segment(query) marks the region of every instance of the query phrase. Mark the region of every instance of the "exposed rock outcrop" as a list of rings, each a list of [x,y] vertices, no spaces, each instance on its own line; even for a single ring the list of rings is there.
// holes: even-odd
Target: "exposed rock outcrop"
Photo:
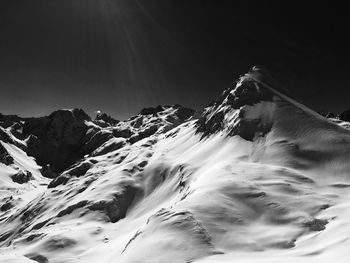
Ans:
[[[0,126],[4,128],[7,128],[11,126],[16,123],[18,123],[23,119],[16,115],[4,115],[0,113]]]
[[[11,179],[15,182],[21,184],[26,183],[33,178],[32,173],[28,171],[20,171],[15,174],[11,176]]]
[[[56,178],[58,176],[58,172],[57,172],[56,168],[49,164],[45,165],[40,169],[41,174],[45,177],[50,178]]]
[[[14,161],[13,157],[9,155],[9,154],[3,145],[0,142],[0,163],[2,163],[6,165],[10,165],[14,163]]]
[[[119,123],[121,121],[114,119],[114,118],[110,116],[105,113],[101,113],[96,115],[95,121],[96,123],[102,125],[100,124],[104,123],[104,127],[112,125],[113,126]]]
[[[248,77],[242,76],[235,86],[226,90],[206,108],[201,116],[196,123],[197,127],[197,133],[201,133],[202,138],[213,134],[224,129],[227,129],[230,136],[238,135],[247,140],[251,140],[255,137],[256,133],[265,134],[270,130],[271,126],[261,123],[259,119],[248,120],[244,118],[244,107],[251,106],[261,102],[268,102],[273,100],[273,93],[269,90],[259,85],[253,80]],[[253,68],[249,74],[262,74],[261,69]],[[273,81],[266,79],[267,82],[271,83]],[[232,118],[236,119],[234,122]],[[265,74],[264,76],[270,76]]]
[[[115,137],[130,138],[133,134],[133,133],[130,128],[124,127],[126,128],[114,128],[113,131],[113,136]]]
[[[84,154],[89,154],[103,144],[112,138],[113,138],[112,132],[111,131],[101,130],[93,130],[90,132],[89,130],[89,135],[84,139],[88,140],[81,146],[81,152]]]
[[[110,221],[110,222],[114,223],[125,217],[128,209],[129,207],[132,203],[135,197],[138,190],[138,188],[132,185],[126,185],[121,193],[118,193],[113,196],[112,200],[108,201],[104,200],[99,201],[89,206],[88,208],[93,211],[100,211],[105,213],[108,217]]]
[[[35,157],[37,161],[40,165],[45,165],[50,164],[56,167],[59,171],[69,166],[83,155],[81,148],[83,146],[86,133],[88,128],[85,122],[90,120],[90,118],[83,110],[77,109],[72,110],[58,110],[46,117],[28,119],[25,123],[23,129],[23,133],[26,135],[31,136],[28,141],[28,154]]]
[[[155,115],[159,112],[163,111],[165,109],[160,105],[156,106],[158,107],[151,107],[143,108],[140,113],[142,115]]]

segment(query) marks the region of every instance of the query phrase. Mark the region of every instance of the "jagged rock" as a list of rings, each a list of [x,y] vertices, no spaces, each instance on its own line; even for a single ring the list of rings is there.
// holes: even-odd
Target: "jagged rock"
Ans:
[[[130,138],[133,134],[133,132],[128,128],[121,128],[123,129],[116,128],[118,129],[113,129],[113,136],[115,137]]]
[[[68,174],[62,174],[64,175],[59,175],[59,176],[55,178],[49,183],[48,188],[53,188],[59,185],[63,185],[67,183],[69,181],[70,177]]]
[[[2,163],[6,165],[10,165],[14,163],[14,161],[13,157],[9,155],[9,154],[3,145],[0,142],[0,163]]]
[[[15,123],[9,127],[9,129],[10,133],[16,137],[16,138],[20,140],[24,140],[25,138],[25,136],[23,134],[23,126],[19,123]]]
[[[232,106],[235,110],[245,105],[253,105],[261,101],[272,101],[273,94],[271,92],[264,88],[257,87],[253,81],[248,80],[244,80],[241,85],[238,85],[233,91],[229,93],[227,98],[228,104]]]
[[[178,118],[182,121],[184,121],[188,119],[194,115],[195,111],[195,110],[188,108],[183,107],[179,105],[175,105],[175,106],[177,109],[176,114]]]
[[[11,134],[10,135],[11,131],[6,130],[0,126],[0,141],[4,142],[5,143],[9,143],[16,146],[17,147],[25,151],[26,151],[26,148],[24,144],[12,138],[14,137],[10,136],[15,134]],[[22,137],[22,135],[20,135],[20,140]],[[17,137],[16,135],[15,137]]]
[[[12,181],[13,181],[20,184],[26,183],[33,178],[32,175],[32,173],[28,171],[20,171],[15,174],[11,176]]]
[[[0,126],[0,140],[3,142],[8,143],[12,143],[13,145],[13,142],[9,134],[3,130]]]
[[[198,119],[197,124],[197,132],[199,132],[203,133],[203,137],[214,133],[222,129],[223,124],[222,122],[224,118],[224,114],[223,112],[219,112],[210,117],[206,115],[204,115]]]
[[[36,136],[32,134],[31,134],[29,135],[28,136],[26,140],[27,144],[27,147],[32,150],[29,150],[33,152],[39,151],[40,143],[41,143],[37,136]]]
[[[152,125],[139,132],[139,133],[132,136],[128,139],[128,143],[129,142],[132,144],[136,142],[145,138],[149,137],[154,134],[158,131],[158,126],[156,125]]]
[[[82,200],[84,201],[81,201],[73,205],[71,205],[64,209],[60,211],[57,215],[57,217],[61,217],[63,216],[71,213],[75,210],[79,208],[81,208],[87,205],[88,201],[86,200]]]
[[[142,139],[149,137],[157,132],[158,128],[158,126],[157,125],[153,125],[149,127],[148,127],[145,129],[139,132],[139,136],[141,140]]]
[[[242,120],[233,123],[238,127],[226,127],[225,118],[227,113],[234,110],[240,110],[242,107],[251,106],[258,103],[266,101],[273,101],[273,93],[261,85],[257,85],[250,77],[242,77],[237,83],[235,87],[226,90],[214,101],[207,107],[198,120],[196,124],[197,128],[197,133],[202,133],[202,138],[217,132],[226,128],[230,130],[229,135],[239,135],[245,139],[249,138],[250,139],[254,138],[255,134],[254,129],[258,127],[258,133],[266,134],[266,130],[269,130],[269,125],[261,125],[259,120],[244,121]],[[249,74],[261,74],[261,69],[254,68]],[[265,77],[268,84],[273,82]]]
[[[138,117],[130,123],[132,127],[136,128],[136,129],[141,127],[143,124],[143,118],[144,117],[140,116]]]
[[[105,113],[101,113],[103,114],[98,114],[95,119],[95,121],[102,121],[110,125],[114,125],[113,126],[119,123],[121,121],[114,119],[114,118],[110,116]]]
[[[162,106],[158,105],[157,107],[153,107],[143,108],[140,113],[142,115],[155,115],[159,112],[163,111],[165,109]]]
[[[111,125],[103,121],[99,120],[94,120],[93,123],[102,128],[106,128],[110,126]]]
[[[244,110],[240,110],[237,118],[234,125],[233,126],[229,128],[229,132],[228,134],[229,136],[233,136],[237,135],[244,139],[249,141],[253,141],[255,137],[261,137],[265,136],[268,132],[270,132],[272,128],[272,124],[270,123],[262,123],[260,119],[247,119],[243,116],[245,116]]]
[[[138,134],[136,134],[132,136],[128,139],[128,142],[132,144],[140,140],[140,138]]]
[[[91,153],[93,151],[99,147],[113,137],[112,133],[111,132],[103,131],[97,131],[99,132],[95,132],[91,138],[82,146],[81,151],[82,152],[85,154]]]
[[[83,175],[92,167],[92,163],[88,162],[83,162],[70,169],[62,174],[58,176],[56,175],[53,180],[49,183],[48,188],[53,188],[59,185],[63,185],[67,183],[71,177],[76,176],[74,177],[79,177]]]
[[[103,155],[109,152],[111,152],[117,150],[121,148],[126,144],[124,139],[119,138],[119,139],[116,138],[115,140],[107,142],[97,149],[90,155],[93,156],[98,156]]]
[[[4,115],[0,113],[0,126],[4,128],[7,128],[11,126],[16,123],[18,123],[23,119],[16,115]]]
[[[83,162],[69,170],[67,172],[69,175],[79,177],[83,175],[92,167],[92,163],[88,162]]]

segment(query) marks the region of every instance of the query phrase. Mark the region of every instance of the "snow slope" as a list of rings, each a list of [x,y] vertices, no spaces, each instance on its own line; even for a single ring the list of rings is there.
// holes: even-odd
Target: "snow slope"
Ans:
[[[350,163],[350,131],[342,126],[330,121],[285,95],[261,70],[256,69],[240,78],[235,87],[227,90],[199,114],[186,111],[185,115],[179,113],[179,106],[144,110],[141,114],[123,122],[100,126],[97,122],[87,121],[88,129],[110,134],[103,143],[52,179],[42,177],[38,166],[31,157],[11,143],[2,143],[15,162],[10,165],[0,165],[2,203],[7,203],[11,195],[14,199],[12,207],[2,212],[0,219],[0,262],[7,262],[252,262],[346,262],[350,260],[347,250],[350,245]],[[32,172],[33,177],[28,183],[16,184],[9,179],[18,167]]]

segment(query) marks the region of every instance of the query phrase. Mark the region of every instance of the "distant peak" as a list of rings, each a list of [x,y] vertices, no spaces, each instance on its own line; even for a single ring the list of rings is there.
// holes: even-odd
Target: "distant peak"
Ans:
[[[63,109],[57,110],[53,112],[49,115],[52,118],[54,118],[58,116],[63,116],[68,117],[69,115],[71,119],[72,118],[82,120],[91,120],[90,116],[83,110],[81,109],[76,108],[72,109]]]
[[[158,113],[159,112],[164,111],[165,107],[160,105],[156,106],[158,107],[150,107],[144,108],[140,111],[140,115],[154,115]]]

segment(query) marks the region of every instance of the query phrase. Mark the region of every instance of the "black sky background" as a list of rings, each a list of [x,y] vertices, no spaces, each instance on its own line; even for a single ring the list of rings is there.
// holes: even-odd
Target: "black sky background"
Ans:
[[[282,82],[292,95],[315,110],[339,112],[350,108],[349,75],[349,10],[344,3],[332,1],[308,3],[295,1],[291,2],[285,1],[165,0],[2,0],[0,4],[0,112],[7,114],[18,114],[22,116],[41,116],[61,108],[83,108],[91,116],[96,109],[106,112],[118,118],[123,119],[139,112],[141,108],[161,104],[179,104],[198,109],[206,105],[253,65],[263,65]]]

